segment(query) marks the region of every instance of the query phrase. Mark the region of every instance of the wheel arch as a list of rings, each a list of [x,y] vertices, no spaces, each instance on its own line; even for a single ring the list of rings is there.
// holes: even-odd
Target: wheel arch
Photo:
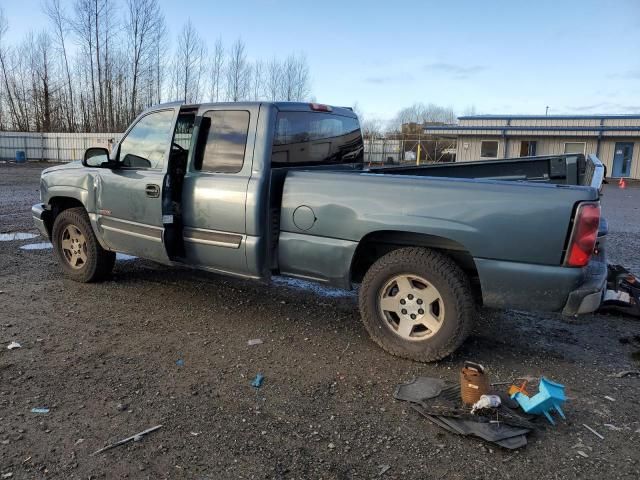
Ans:
[[[435,235],[405,231],[389,230],[382,230],[369,233],[362,238],[357,247],[352,258],[350,269],[350,281],[357,283],[361,282],[368,269],[382,256],[396,249],[410,246],[428,248],[438,251],[452,258],[468,277],[471,284],[476,302],[482,303],[482,293],[477,266],[471,253],[465,246],[454,240]]]
[[[61,212],[70,208],[75,208],[80,207],[86,209],[86,208],[82,201],[76,198],[68,196],[55,196],[50,198],[48,204],[49,208],[43,218],[45,226],[50,238],[52,233],[54,223],[56,218]]]

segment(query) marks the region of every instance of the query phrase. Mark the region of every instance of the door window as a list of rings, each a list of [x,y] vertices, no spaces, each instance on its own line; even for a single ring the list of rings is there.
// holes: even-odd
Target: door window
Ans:
[[[249,111],[223,111],[217,110],[207,112],[202,118],[200,128],[199,139],[207,139],[204,148],[200,148],[193,167],[204,172],[219,173],[239,173],[244,163],[245,149],[247,140],[249,121]]]
[[[131,129],[120,145],[118,159],[126,167],[142,169],[163,169],[166,153],[169,147],[172,131],[174,113],[172,109],[147,114]]]

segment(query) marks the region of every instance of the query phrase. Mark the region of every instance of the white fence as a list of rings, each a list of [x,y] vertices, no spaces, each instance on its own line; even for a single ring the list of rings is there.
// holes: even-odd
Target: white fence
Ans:
[[[11,161],[16,159],[17,152],[23,151],[28,161],[68,162],[81,159],[86,149],[94,146],[98,146],[110,149],[113,143],[118,141],[122,133],[46,133],[24,132],[0,132],[0,160]]]

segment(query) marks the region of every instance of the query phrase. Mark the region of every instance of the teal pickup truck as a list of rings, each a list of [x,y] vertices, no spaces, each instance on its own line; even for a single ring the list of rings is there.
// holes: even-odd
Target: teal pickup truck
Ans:
[[[83,161],[45,169],[41,178],[41,202],[31,209],[36,226],[50,239],[65,275],[86,283],[106,278],[114,266],[115,252],[124,252],[168,265],[187,265],[213,272],[253,279],[266,279],[275,274],[303,278],[348,290],[358,283],[361,317],[372,339],[391,354],[424,362],[443,358],[460,346],[472,327],[476,306],[556,311],[571,315],[595,311],[600,304],[607,272],[604,250],[606,223],[600,216],[599,194],[605,168],[595,156],[572,155],[369,169],[363,163],[363,141],[357,117],[350,109],[311,103],[258,102],[190,105],[176,103],[156,106],[140,114],[111,152],[98,147],[86,150]]]

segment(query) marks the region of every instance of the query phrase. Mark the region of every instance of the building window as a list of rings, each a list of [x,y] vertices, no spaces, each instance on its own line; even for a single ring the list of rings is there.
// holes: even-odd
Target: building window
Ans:
[[[584,154],[585,152],[585,142],[568,142],[564,144],[564,153],[567,154]]]
[[[535,156],[536,154],[537,142],[535,141],[521,141],[520,150],[520,157],[524,157]]]
[[[497,158],[498,154],[498,141],[481,141],[481,158]]]

